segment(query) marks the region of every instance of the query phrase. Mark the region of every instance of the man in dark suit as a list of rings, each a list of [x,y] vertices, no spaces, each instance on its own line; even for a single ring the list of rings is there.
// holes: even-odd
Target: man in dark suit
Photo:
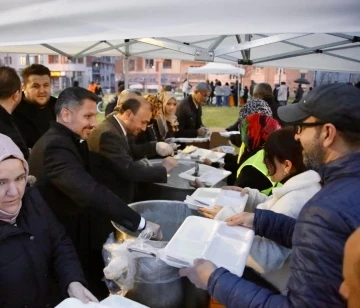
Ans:
[[[21,82],[19,77],[14,69],[10,67],[0,67],[0,133],[6,135],[12,139],[15,144],[19,147],[23,154],[25,159],[28,159],[29,155],[29,151],[23,138],[18,128],[13,120],[12,114],[14,110],[21,100],[22,95],[21,88]]]
[[[153,155],[168,156],[173,154],[173,150],[171,146],[163,142],[153,142],[142,144],[135,144],[132,142],[128,142],[128,135],[135,136],[145,130],[151,118],[151,106],[144,98],[135,94],[129,94],[128,98],[124,103],[119,106],[119,111],[111,114],[96,128],[92,132],[88,140],[90,155],[90,161],[93,174],[95,178],[98,182],[103,183],[126,202],[132,202],[134,198],[137,183],[142,183],[167,182],[167,174],[173,167],[177,166],[177,161],[171,157],[164,158],[163,166],[149,166],[141,160],[147,155]]]
[[[49,128],[50,122],[56,119],[54,108],[56,102],[56,98],[51,96],[50,70],[46,67],[40,64],[33,64],[22,71],[23,85],[23,97],[20,103],[13,112],[14,119],[25,141],[28,148],[32,148],[36,142]]]
[[[89,283],[89,289],[100,299],[108,295],[107,286],[100,280],[103,276],[102,270],[104,266],[101,253],[102,247],[109,233],[113,230],[110,221],[114,221],[132,231],[142,230],[146,227],[150,228],[156,236],[159,230],[157,225],[148,222],[108,189],[94,180],[90,173],[86,140],[96,124],[96,115],[97,111],[96,104],[98,97],[86,89],[79,87],[68,88],[61,92],[55,107],[58,122],[52,122],[50,128],[38,141],[32,149],[29,161],[30,173],[38,179],[36,184],[44,198],[66,230],[75,245],[87,279]]]
[[[192,138],[201,137],[205,137],[208,132],[207,128],[203,126],[202,119],[202,105],[207,103],[206,102],[211,93],[211,89],[210,85],[204,82],[200,82],[195,88],[193,94],[183,99],[179,105],[176,112],[177,119],[179,123],[179,136],[184,137]]]

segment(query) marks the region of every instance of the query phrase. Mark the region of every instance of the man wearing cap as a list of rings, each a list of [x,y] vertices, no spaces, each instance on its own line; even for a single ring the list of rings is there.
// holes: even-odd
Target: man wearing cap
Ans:
[[[297,104],[280,107],[278,113],[281,120],[295,126],[295,138],[302,143],[304,160],[308,167],[317,170],[322,178],[323,187],[303,208],[297,220],[271,211],[256,210],[254,214],[242,213],[228,219],[228,224],[252,227],[257,235],[270,239],[293,250],[290,259],[291,275],[287,285],[287,296],[269,291],[234,275],[223,268],[217,268],[211,261],[197,260],[194,267],[181,270],[181,274],[190,278],[197,286],[207,289],[214,298],[229,308],[242,307],[346,307],[346,302],[339,292],[339,288],[342,282],[342,263],[346,239],[360,226],[360,140],[360,90],[346,84],[332,84],[316,88]]]

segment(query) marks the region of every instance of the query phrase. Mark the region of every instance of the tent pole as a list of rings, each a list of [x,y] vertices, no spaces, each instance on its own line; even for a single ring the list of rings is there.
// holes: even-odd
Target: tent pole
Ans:
[[[124,83],[125,89],[128,89],[129,87],[129,59],[130,61],[129,57],[125,57],[124,64]]]

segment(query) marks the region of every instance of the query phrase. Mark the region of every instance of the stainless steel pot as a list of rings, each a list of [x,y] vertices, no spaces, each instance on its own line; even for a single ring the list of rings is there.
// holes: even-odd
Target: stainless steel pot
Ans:
[[[204,308],[209,306],[209,296],[206,291],[198,289],[185,278],[176,275],[178,270],[169,266],[160,260],[150,257],[138,257],[136,263],[137,272],[135,276],[140,277],[139,282],[135,282],[134,288],[125,295],[127,297],[152,308]],[[133,209],[139,213],[146,219],[160,225],[164,237],[163,241],[169,241],[185,219],[186,217],[199,214],[195,211],[191,210],[182,202],[174,201],[161,201],[155,200],[135,203],[128,205]],[[118,225],[114,224],[117,229],[117,238],[121,240],[127,237],[137,237],[139,233],[132,233]],[[173,278],[168,280],[166,275]],[[155,242],[154,246],[161,243]]]

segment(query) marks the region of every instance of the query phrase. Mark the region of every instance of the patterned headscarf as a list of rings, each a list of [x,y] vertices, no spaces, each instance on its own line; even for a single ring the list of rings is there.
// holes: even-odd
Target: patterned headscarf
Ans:
[[[176,115],[168,115],[167,116],[165,107],[169,100],[171,99],[175,99],[176,103],[177,102],[176,98],[172,92],[168,91],[165,91],[160,94],[160,100],[162,101],[163,105],[163,113],[157,120],[158,124],[158,128],[161,136],[165,139],[168,131],[168,126],[167,122],[169,122],[172,128],[172,131],[177,132],[179,129],[179,123],[178,123]]]
[[[278,121],[266,115],[257,113],[247,116],[241,123],[241,136],[242,140],[246,146],[247,150],[251,152],[252,151],[258,148],[263,147],[270,134],[274,131],[281,128],[281,127]]]
[[[157,115],[159,111],[162,111],[163,105],[162,101],[157,97],[159,96],[152,94],[150,94],[145,96],[145,99],[150,103],[152,112],[152,118],[153,118]]]
[[[267,102],[261,99],[252,99],[246,103],[241,109],[239,115],[239,120],[241,120],[245,119],[248,115],[257,113],[264,114],[270,117],[274,116],[270,107]]]

